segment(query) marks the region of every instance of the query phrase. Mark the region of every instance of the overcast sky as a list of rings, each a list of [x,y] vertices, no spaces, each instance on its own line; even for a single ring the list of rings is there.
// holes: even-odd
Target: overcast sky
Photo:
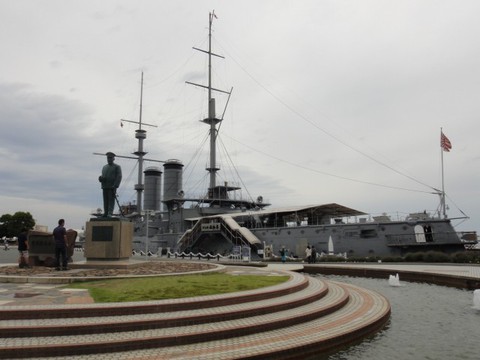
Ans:
[[[185,165],[184,184],[186,195],[201,195],[208,185],[207,162],[202,144],[209,127],[198,121],[206,117],[206,92],[184,81],[206,84],[207,57],[191,47],[207,49],[209,12],[214,10],[218,18],[213,22],[213,51],[226,59],[214,58],[213,86],[225,90],[233,89],[219,135],[219,180],[243,186],[243,197],[261,195],[274,206],[320,204],[334,202],[375,215],[385,212],[397,216],[423,211],[436,212],[440,199],[431,193],[442,187],[440,128],[450,140],[454,148],[444,155],[445,188],[450,217],[459,217],[462,211],[471,218],[467,222],[453,221],[458,230],[480,230],[479,188],[480,172],[479,118],[480,56],[480,1],[443,0],[281,1],[125,0],[0,0],[0,41],[2,48],[0,75],[0,214],[30,211],[38,223],[53,228],[59,218],[65,218],[67,227],[82,228],[93,210],[103,206],[98,176],[107,159],[92,153],[109,151],[128,156],[136,149],[135,125],[126,123],[120,128],[120,118],[139,121],[140,75],[144,71],[143,122],[159,126],[149,129],[145,146],[149,159],[180,159]],[[135,161],[117,158],[125,176],[119,192],[122,204],[135,201],[134,185],[137,181]],[[217,116],[223,114],[226,98],[217,94]]]

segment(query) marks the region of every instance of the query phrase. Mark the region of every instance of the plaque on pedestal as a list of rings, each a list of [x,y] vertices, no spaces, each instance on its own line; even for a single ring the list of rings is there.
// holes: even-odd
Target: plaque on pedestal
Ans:
[[[132,253],[133,223],[113,218],[108,218],[104,219],[92,219],[86,224],[85,241],[85,257],[87,261],[91,260],[98,261],[121,260],[125,260],[130,258]]]

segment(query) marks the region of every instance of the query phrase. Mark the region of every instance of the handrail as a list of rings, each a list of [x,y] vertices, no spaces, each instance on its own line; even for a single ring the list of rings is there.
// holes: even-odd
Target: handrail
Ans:
[[[193,244],[193,240],[200,231],[201,225],[201,219],[194,224],[193,228],[186,230],[180,239],[179,239],[177,243],[177,247],[178,249],[182,249],[182,251],[189,246]]]

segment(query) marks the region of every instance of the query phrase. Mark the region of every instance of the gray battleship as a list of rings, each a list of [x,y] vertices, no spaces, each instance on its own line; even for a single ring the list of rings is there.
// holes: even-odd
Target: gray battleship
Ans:
[[[342,254],[347,257],[400,256],[410,252],[434,250],[450,253],[465,250],[465,247],[477,243],[476,232],[458,233],[444,211],[432,215],[426,212],[411,214],[403,219],[393,219],[386,215],[373,217],[363,212],[336,203],[268,209],[269,205],[260,195],[255,199],[242,199],[239,187],[226,183],[217,184],[217,173],[220,169],[216,160],[216,141],[223,116],[217,118],[213,93],[220,91],[230,96],[231,92],[215,89],[211,82],[212,56],[218,56],[211,51],[211,31],[214,14],[209,13],[209,41],[207,50],[196,49],[208,55],[208,85],[190,84],[208,89],[208,117],[202,120],[209,127],[210,149],[209,165],[206,169],[209,174],[209,187],[204,197],[187,197],[183,187],[183,164],[180,160],[172,159],[165,161],[152,160],[144,158],[143,142],[146,138],[146,131],[141,126],[152,126],[142,123],[140,106],[139,128],[135,135],[138,140],[138,150],[134,154],[139,163],[138,170],[137,199],[136,204],[122,206],[122,215],[134,222],[135,236],[133,247],[136,251],[164,254],[168,253],[187,254],[191,253],[228,256],[239,252],[246,253],[253,258],[276,256],[283,247],[291,257],[304,257],[306,246],[314,246],[318,254]],[[148,167],[143,171],[143,161],[155,161],[163,163],[163,170],[157,166]],[[440,192],[441,204],[445,210],[445,192]]]

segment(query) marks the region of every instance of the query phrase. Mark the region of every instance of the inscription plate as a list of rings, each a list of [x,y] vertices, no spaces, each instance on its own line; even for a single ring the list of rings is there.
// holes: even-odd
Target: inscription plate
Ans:
[[[113,226],[93,226],[92,229],[92,241],[95,242],[109,242],[113,241]]]
[[[31,255],[36,254],[55,254],[55,244],[52,235],[29,235],[28,239],[29,245],[29,251]]]

